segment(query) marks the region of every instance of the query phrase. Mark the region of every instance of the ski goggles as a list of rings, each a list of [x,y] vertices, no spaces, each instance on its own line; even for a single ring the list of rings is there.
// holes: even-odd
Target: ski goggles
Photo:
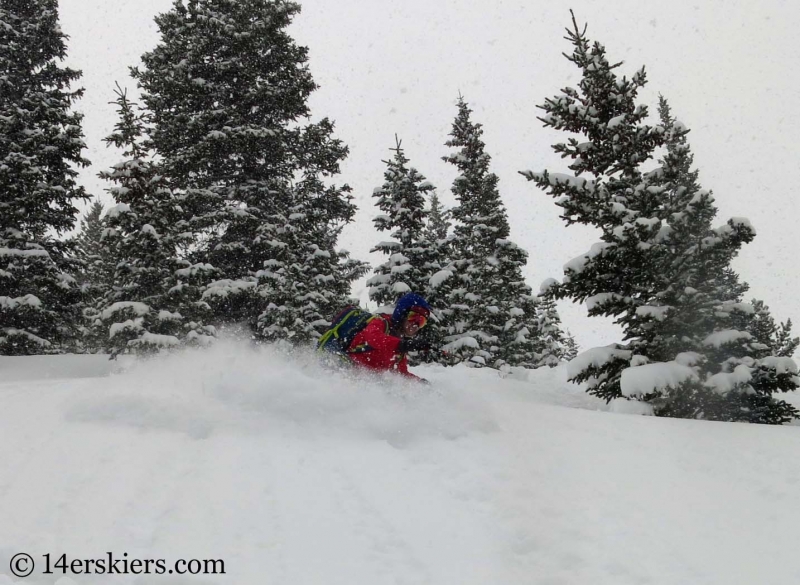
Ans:
[[[418,312],[412,310],[408,313],[407,317],[407,321],[417,326],[418,330],[422,328],[426,325],[428,320],[428,316]]]

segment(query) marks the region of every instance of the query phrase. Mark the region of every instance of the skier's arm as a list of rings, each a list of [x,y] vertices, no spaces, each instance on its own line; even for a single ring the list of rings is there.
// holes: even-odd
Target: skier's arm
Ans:
[[[424,379],[412,373],[408,370],[408,359],[406,354],[403,353],[396,366],[397,371],[404,376],[421,382],[427,382]]]

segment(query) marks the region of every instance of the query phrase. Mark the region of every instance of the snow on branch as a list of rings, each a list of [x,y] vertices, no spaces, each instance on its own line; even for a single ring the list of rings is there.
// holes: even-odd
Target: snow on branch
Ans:
[[[570,271],[576,273],[582,272],[588,262],[594,258],[602,255],[608,249],[616,246],[616,244],[605,242],[598,242],[593,244],[590,250],[580,256],[574,258],[565,264],[563,268],[565,272]]]
[[[703,345],[710,346],[717,348],[738,342],[740,340],[748,340],[752,339],[752,335],[748,332],[730,329],[715,332],[708,336],[703,341]]]
[[[768,356],[758,361],[758,364],[763,367],[773,370],[779,375],[789,373],[794,374],[798,374],[798,367],[795,361],[791,357]]]
[[[171,347],[180,345],[180,341],[177,337],[169,335],[154,334],[149,332],[146,332],[138,338],[133,340],[128,341],[128,346],[151,345],[161,347]]]
[[[100,316],[104,319],[109,319],[117,312],[127,309],[131,309],[136,315],[141,316],[145,315],[150,312],[150,308],[147,304],[140,302],[123,301],[119,302],[115,302],[104,310]]]
[[[752,369],[746,365],[740,364],[735,368],[733,372],[720,372],[709,377],[705,382],[705,386],[709,387],[718,394],[725,395],[736,388],[749,383],[752,379]],[[748,389],[753,392],[752,388]]]
[[[429,284],[432,289],[436,289],[444,282],[448,279],[453,276],[453,272],[445,269],[446,270],[441,270],[432,275],[429,280]]]
[[[202,294],[202,298],[217,297],[225,298],[233,294],[238,294],[243,292],[248,289],[256,287],[256,281],[248,280],[240,280],[222,279],[210,283]]]
[[[568,361],[567,370],[568,378],[575,378],[589,368],[599,368],[614,360],[630,360],[632,353],[630,350],[621,349],[617,344],[607,346],[592,348],[581,353],[569,362]]]
[[[550,290],[552,288],[559,285],[559,283],[556,279],[552,278],[548,278],[541,283],[539,291],[539,296],[546,295]]]
[[[596,187],[596,181],[562,173],[551,173],[547,171],[538,172],[528,170],[519,172],[530,181],[541,181],[546,182],[552,186],[564,186],[581,190],[585,189],[590,192],[594,192]]]
[[[693,368],[673,361],[669,362],[659,362],[626,368],[621,375],[621,391],[623,395],[629,397],[640,396],[670,388],[676,388],[688,381],[698,381],[698,376]]]

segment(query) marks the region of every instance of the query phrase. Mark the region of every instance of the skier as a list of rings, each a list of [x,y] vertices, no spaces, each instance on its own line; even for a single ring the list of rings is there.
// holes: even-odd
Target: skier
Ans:
[[[429,340],[416,336],[426,324],[431,315],[431,307],[421,295],[414,293],[406,293],[399,299],[392,314],[383,314],[371,315],[358,309],[353,309],[340,315],[342,327],[337,327],[336,319],[329,334],[322,337],[319,344],[320,350],[338,354],[350,363],[375,371],[395,371],[406,377],[425,383],[427,381],[409,372],[407,354],[411,351],[425,351],[431,348]],[[345,331],[348,327],[343,324],[352,322],[354,334]],[[330,334],[336,332],[335,337]]]

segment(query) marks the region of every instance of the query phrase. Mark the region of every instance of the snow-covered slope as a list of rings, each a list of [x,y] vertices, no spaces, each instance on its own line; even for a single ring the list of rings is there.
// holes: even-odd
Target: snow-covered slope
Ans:
[[[224,343],[213,350],[131,365],[121,373],[94,357],[0,358],[0,583],[23,581],[9,574],[9,559],[19,552],[31,554],[38,567],[24,583],[55,583],[63,574],[42,575],[44,553],[75,559],[121,558],[166,560],[168,569],[177,559],[223,559],[226,575],[118,575],[92,578],[70,575],[74,582],[132,583],[417,584],[792,584],[800,582],[800,509],[795,500],[800,478],[800,429],[660,419],[607,412],[604,404],[565,384],[563,371],[538,370],[527,379],[498,379],[496,372],[422,367],[432,386],[412,386],[390,379],[341,379],[320,370],[308,359],[293,360]]]

